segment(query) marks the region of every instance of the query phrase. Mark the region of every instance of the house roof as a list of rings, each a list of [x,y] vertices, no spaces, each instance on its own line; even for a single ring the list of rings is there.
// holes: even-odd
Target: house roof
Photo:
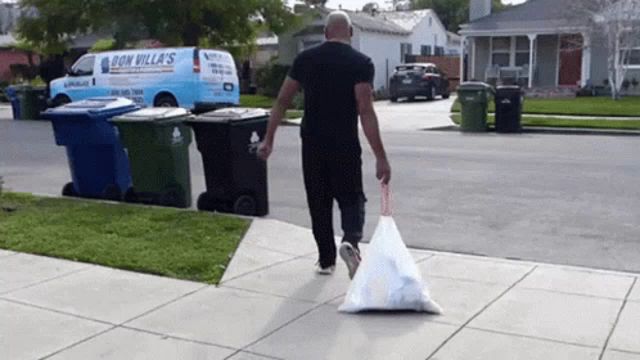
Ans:
[[[384,14],[379,14],[375,16],[371,16],[370,14],[361,12],[348,12],[352,22],[353,26],[358,28],[363,31],[386,33],[404,35],[408,35],[411,33],[411,29],[407,29],[390,20],[385,19]]]
[[[557,31],[562,29],[578,27],[582,25],[580,22],[568,20],[567,12],[562,9],[568,9],[565,4],[575,0],[530,0],[525,3],[508,8],[504,10],[476,20],[468,24],[463,25],[460,34],[464,35],[476,33],[502,31],[520,31],[524,32]]]
[[[362,31],[371,32],[375,32],[401,35],[405,36],[411,34],[411,30],[407,30],[394,22],[387,20],[380,14],[373,16],[367,13],[361,12],[346,11],[349,16],[354,27]],[[324,23],[316,19],[316,21],[295,34],[294,36],[299,36],[308,34],[323,33]],[[313,9],[323,18],[334,10],[325,8]]]
[[[397,11],[381,12],[378,16],[399,26],[408,31],[412,31],[423,19],[431,13],[431,9],[424,9],[426,10],[406,11]]]

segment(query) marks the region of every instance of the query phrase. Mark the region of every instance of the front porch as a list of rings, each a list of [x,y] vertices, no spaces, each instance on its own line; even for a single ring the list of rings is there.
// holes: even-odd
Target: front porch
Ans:
[[[529,89],[540,88],[565,88],[574,89],[586,85],[590,77],[590,69],[591,55],[588,36],[583,34],[567,33],[554,34],[550,33],[512,33],[498,34],[494,33],[488,34],[470,34],[463,36],[463,43],[461,47],[461,58],[465,64],[460,66],[464,81],[474,80],[486,82],[495,85],[508,84],[516,84]]]

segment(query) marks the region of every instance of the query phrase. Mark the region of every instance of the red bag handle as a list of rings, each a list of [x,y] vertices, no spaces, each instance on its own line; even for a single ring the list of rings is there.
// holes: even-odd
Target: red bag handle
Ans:
[[[381,212],[382,216],[391,216],[392,214],[391,197],[391,193],[390,188],[388,184],[382,184],[382,191],[381,208]]]

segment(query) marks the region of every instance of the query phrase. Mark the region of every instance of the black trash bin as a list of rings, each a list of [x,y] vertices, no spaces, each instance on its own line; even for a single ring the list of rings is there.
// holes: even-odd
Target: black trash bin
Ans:
[[[198,150],[202,155],[207,191],[199,196],[197,206],[199,210],[226,212],[254,216],[264,216],[268,214],[267,163],[257,158],[257,149],[265,134],[269,116],[268,112],[262,109],[236,108],[227,108],[206,113],[186,122],[193,127]]]
[[[522,131],[521,125],[522,109],[524,98],[523,90],[518,86],[498,86],[495,95],[495,126],[496,132],[503,133],[518,133]]]

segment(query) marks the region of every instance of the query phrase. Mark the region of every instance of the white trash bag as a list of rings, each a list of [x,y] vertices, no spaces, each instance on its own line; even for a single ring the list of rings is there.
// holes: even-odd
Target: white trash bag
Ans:
[[[439,314],[443,313],[441,307],[431,299],[427,288],[424,284],[418,268],[404,243],[391,214],[389,203],[389,191],[387,186],[383,186],[383,211],[375,232],[364,257],[352,281],[347,294],[343,303],[339,308],[340,312],[352,313],[371,310],[411,310]]]

